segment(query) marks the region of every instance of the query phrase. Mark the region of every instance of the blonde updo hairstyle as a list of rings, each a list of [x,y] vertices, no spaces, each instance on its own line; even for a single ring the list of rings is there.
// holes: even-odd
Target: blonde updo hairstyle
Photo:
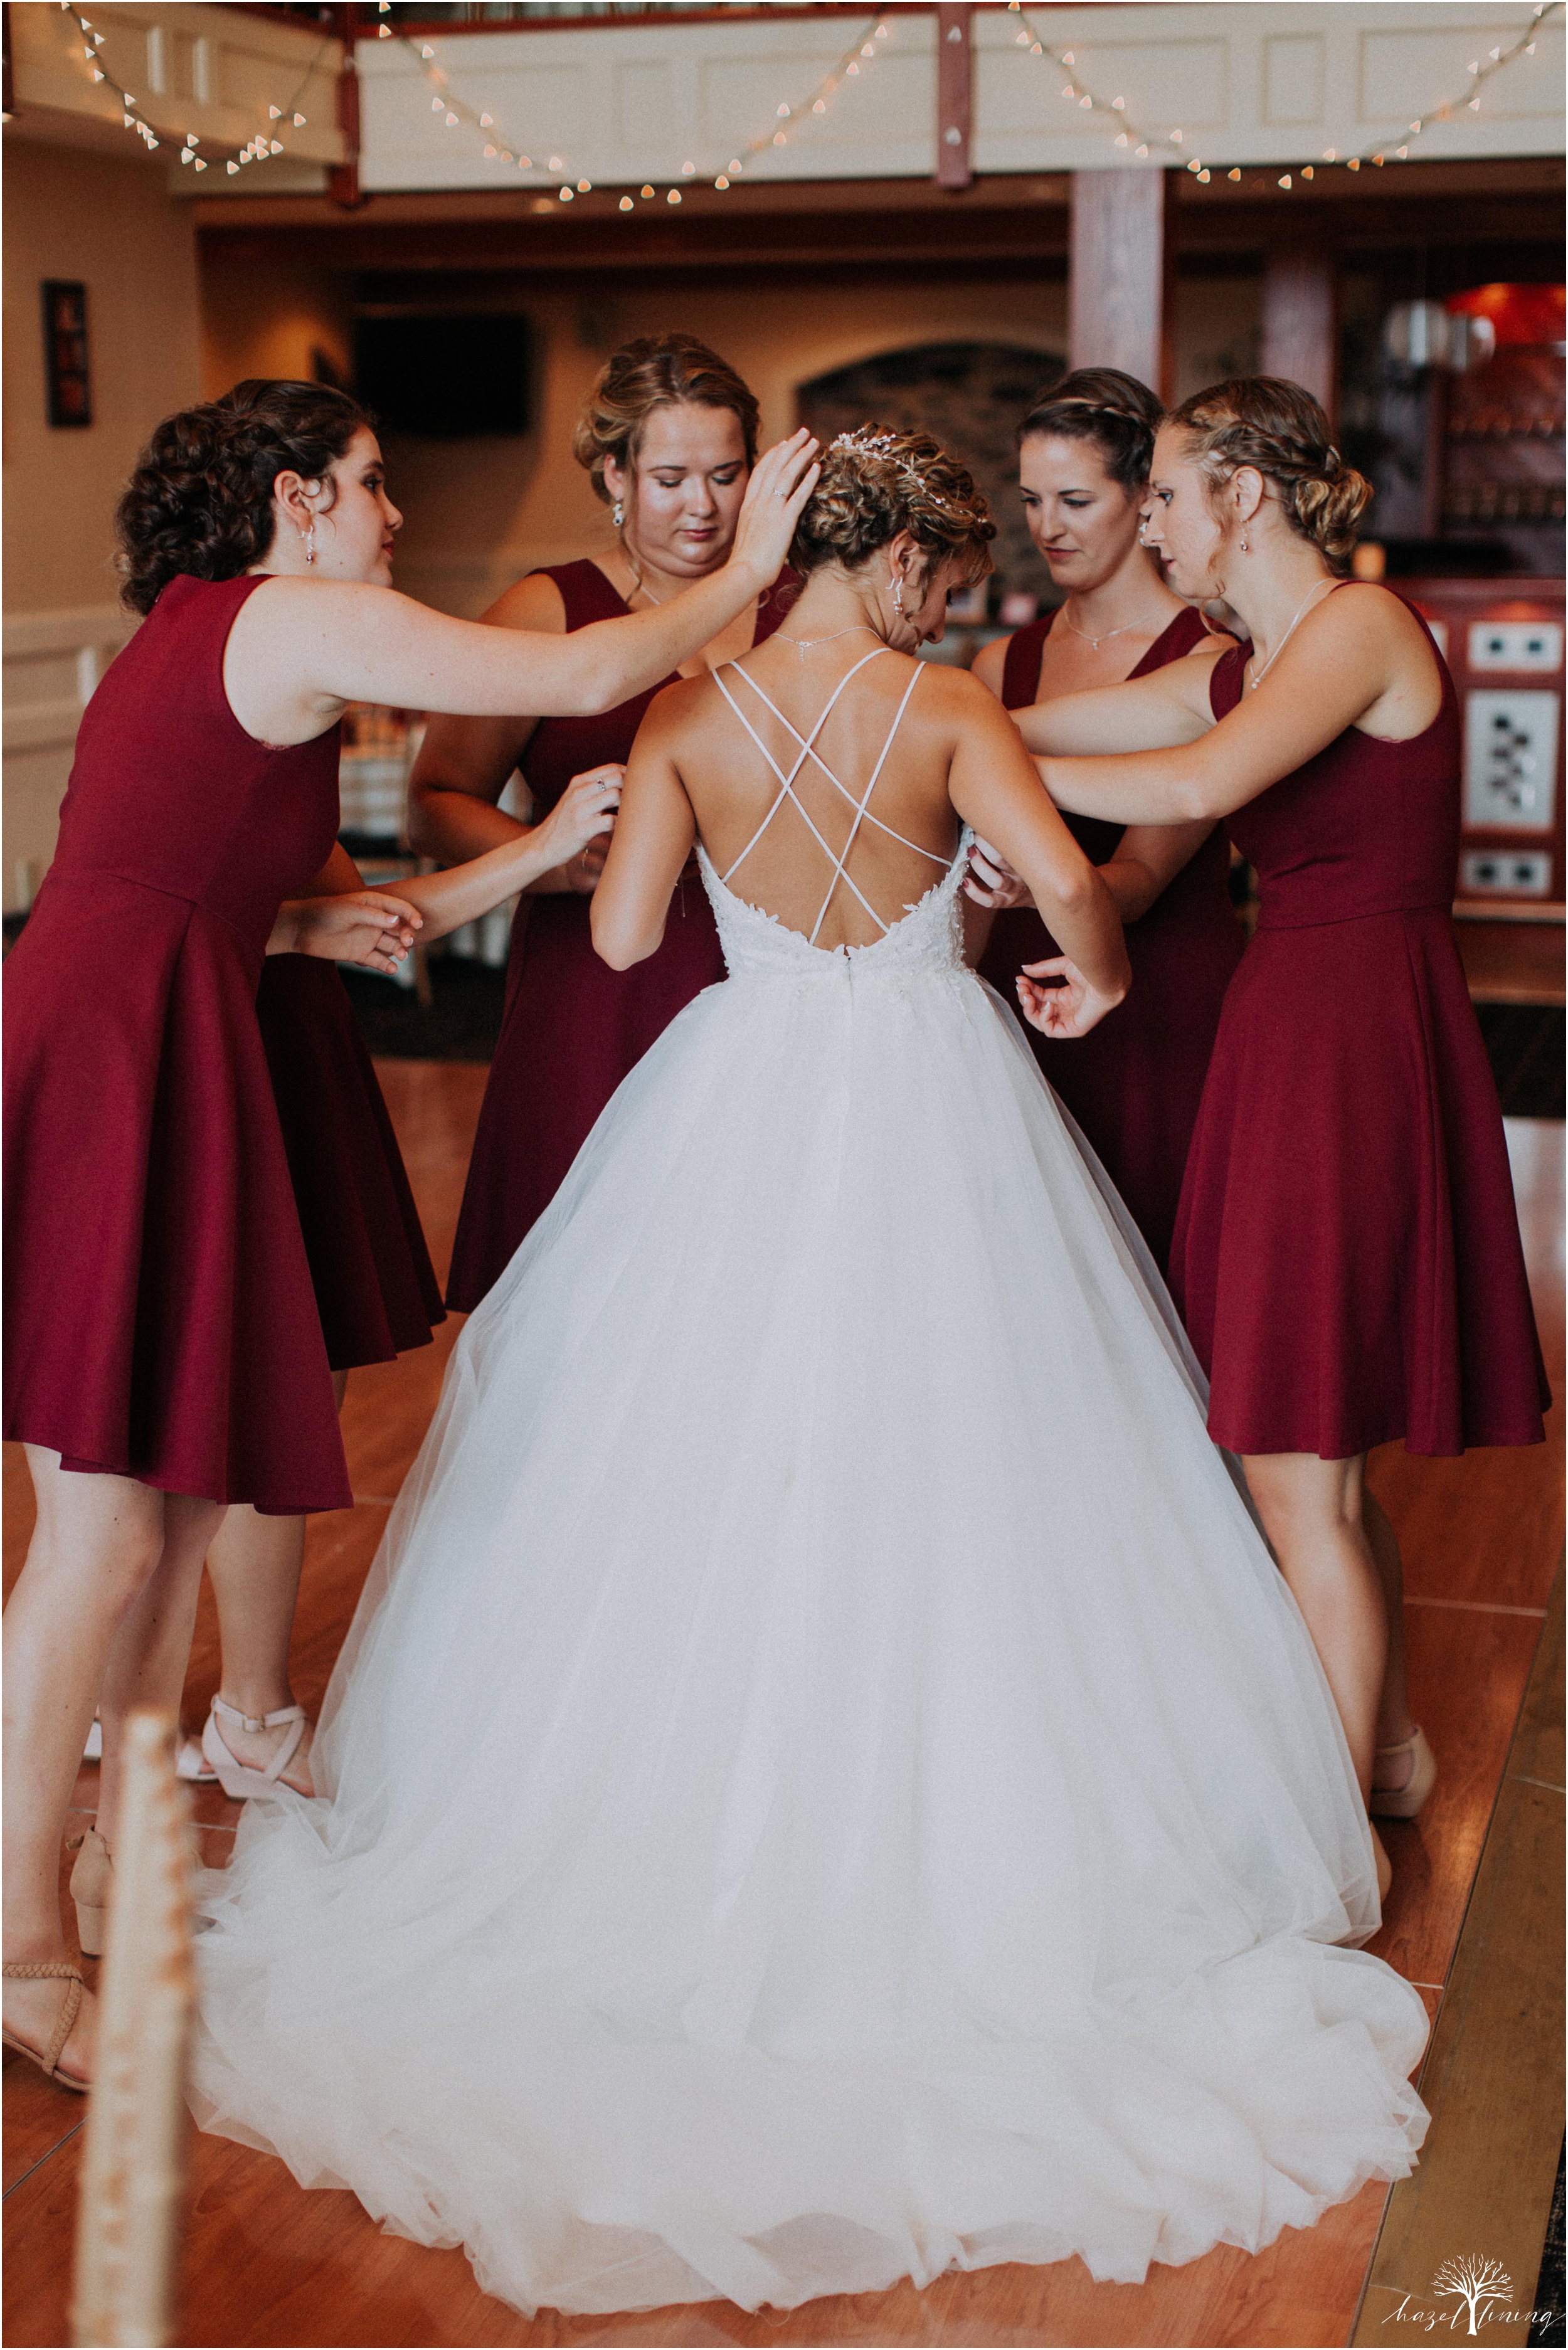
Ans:
[[[1374,494],[1370,484],[1345,461],[1332,441],[1327,419],[1320,404],[1302,387],[1287,380],[1258,377],[1226,381],[1195,395],[1172,412],[1168,422],[1183,432],[1207,478],[1215,504],[1226,484],[1243,467],[1252,467],[1274,486],[1282,513],[1294,532],[1319,547],[1331,568],[1344,577],[1349,573],[1359,520]]]
[[[607,504],[612,497],[604,479],[606,461],[613,459],[622,470],[632,473],[649,418],[659,407],[687,402],[732,411],[741,423],[749,468],[755,461],[761,411],[753,393],[732,367],[696,337],[681,332],[633,339],[612,355],[602,369],[575,428],[572,445],[574,457],[589,473],[597,495]]]
[[[907,530],[922,552],[921,592],[943,560],[956,561],[965,585],[982,579],[994,568],[989,546],[996,528],[971,473],[926,433],[883,431],[868,425],[837,437],[822,454],[820,477],[798,525],[788,560],[803,576],[833,562],[852,572]]]

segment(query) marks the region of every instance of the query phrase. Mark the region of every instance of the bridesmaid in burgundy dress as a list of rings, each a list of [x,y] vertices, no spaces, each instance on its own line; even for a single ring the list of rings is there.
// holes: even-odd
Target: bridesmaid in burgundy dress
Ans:
[[[1125,827],[1091,817],[1068,817],[1069,827],[1109,886],[1124,921],[1134,984],[1119,1011],[1078,1042],[1059,1041],[1022,1022],[1041,1068],[1106,1168],[1163,1272],[1168,1258],[1185,1163],[1224,996],[1244,945],[1228,895],[1230,847],[1222,824]],[[1230,645],[1167,588],[1138,532],[1161,405],[1145,385],[1114,369],[1075,370],[1044,395],[1019,427],[1021,488],[1032,537],[1067,596],[1056,612],[982,650],[973,671],[1012,710],[1148,673],[1197,650],[1215,654]],[[978,970],[1015,1010],[1018,972],[1060,951],[1031,905],[998,911]],[[974,891],[981,904],[1002,899]]]
[[[444,1309],[392,1125],[354,1009],[336,969],[318,958],[287,953],[268,957],[254,1001],[313,1287],[339,1405],[348,1371],[427,1343]],[[244,1796],[274,1773],[303,1794],[311,1794],[308,1721],[295,1701],[289,1670],[290,1639],[304,1554],[305,1517],[268,1515],[238,1503],[231,1506],[206,1555],[220,1634],[221,1681],[202,1742],[208,1773],[222,1777],[226,1793]],[[364,886],[348,853],[338,846],[309,889],[312,896],[354,892]]]
[[[1265,1526],[1318,1646],[1374,1812],[1412,1817],[1436,1776],[1431,1752],[1409,1715],[1404,1680],[1399,1558],[1391,1529],[1364,1483],[1367,1450],[1397,1438],[1421,1454],[1540,1441],[1547,1392],[1526,1280],[1499,1105],[1452,933],[1459,824],[1459,726],[1452,683],[1423,623],[1394,593],[1343,579],[1368,487],[1333,448],[1323,410],[1295,384],[1260,378],[1218,386],[1179,409],[1158,436],[1147,534],[1183,595],[1227,598],[1251,637],[1205,672],[1179,662],[1148,679],[1019,715],[1053,796],[1073,810],[1130,823],[1222,818],[1260,874],[1260,924],[1228,994],[1188,1164],[1171,1262],[1172,1287],[1212,1383],[1210,1429],[1241,1456]]]
[[[479,1304],[550,1201],[598,1116],[628,1071],[697,993],[723,978],[723,962],[707,896],[693,876],[684,878],[659,953],[629,972],[615,973],[593,953],[588,914],[606,846],[598,843],[523,897],[514,920],[503,1024],[477,1128],[448,1282],[448,1305],[464,1312]],[[725,560],[755,452],[759,411],[750,389],[722,359],[691,336],[676,333],[630,342],[605,364],[575,432],[574,452],[611,509],[618,542],[597,556],[531,573],[484,615],[489,625],[572,633],[587,624],[677,600]],[[595,718],[435,721],[428,729],[410,789],[410,835],[417,848],[449,864],[513,839],[520,827],[496,805],[514,768],[520,768],[537,816],[585,772],[618,776],[658,684]],[[794,580],[784,573],[769,595],[680,667],[680,674],[740,655],[770,634],[789,607]]]
[[[5,2035],[53,2076],[79,2088],[90,2071],[91,2008],[62,1934],[57,1889],[60,1838],[88,1724],[101,1695],[104,1761],[91,1890],[76,1888],[88,1929],[102,1924],[124,1718],[139,1703],[178,1709],[202,1557],[230,1501],[286,1514],[350,1501],[325,1344],[254,1001],[266,952],[300,948],[391,964],[421,925],[432,937],[502,900],[607,829],[619,792],[612,783],[577,785],[531,836],[455,873],[408,884],[406,903],[360,893],[283,903],[327,858],[337,825],[337,721],[349,698],[482,712],[607,707],[649,688],[750,606],[774,577],[815,474],[802,434],[757,465],[730,564],[676,607],[565,637],[509,634],[445,619],[388,592],[396,515],[368,417],[348,398],[316,386],[254,382],[161,425],[120,509],[130,603],[148,616],[84,713],[56,859],[6,974],[6,1435],[26,1444],[39,1511],[28,1557],[6,1609]]]

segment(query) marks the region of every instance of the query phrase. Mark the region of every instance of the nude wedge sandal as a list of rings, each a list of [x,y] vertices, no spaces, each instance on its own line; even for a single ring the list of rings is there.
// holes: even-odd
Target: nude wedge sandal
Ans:
[[[78,2016],[84,1993],[84,1980],[78,1967],[71,1961],[62,1960],[37,1962],[5,1962],[0,1972],[6,1981],[60,1979],[67,1984],[50,2040],[44,2053],[30,2046],[6,2028],[0,2028],[0,2040],[40,2067],[46,2077],[75,2094],[86,2095],[90,2084],[58,2070],[58,2062]]]
[[[303,1742],[310,1721],[304,1707],[296,1705],[280,1709],[261,1717],[248,1717],[215,1695],[202,1740],[202,1752],[226,1796],[237,1800],[276,1793],[277,1783]],[[293,1725],[264,1771],[241,1764],[227,1746],[218,1723],[220,1716],[253,1734],[266,1729]]]
[[[85,1957],[99,1958],[106,1949],[109,1905],[113,1886],[112,1858],[107,1844],[95,1828],[67,1841],[67,1850],[78,1850],[78,1856],[72,1871],[69,1888],[76,1912],[80,1947]]]
[[[1397,1787],[1380,1787],[1374,1782],[1369,1799],[1369,1810],[1374,1816],[1409,1820],[1417,1816],[1432,1791],[1438,1773],[1437,1760],[1419,1725],[1407,1740],[1376,1749],[1374,1772],[1383,1757],[1410,1755],[1410,1770],[1404,1783]]]

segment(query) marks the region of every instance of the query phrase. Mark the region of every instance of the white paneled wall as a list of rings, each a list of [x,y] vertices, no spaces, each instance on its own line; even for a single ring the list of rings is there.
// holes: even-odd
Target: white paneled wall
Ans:
[[[5,911],[26,910],[54,853],[58,808],[67,781],[81,713],[105,669],[139,624],[133,616],[109,604],[6,618],[3,629],[4,712],[3,744],[5,826]]]
[[[359,42],[364,186],[379,191],[540,185],[568,176],[614,185],[680,180],[684,163],[709,181],[791,108],[787,144],[747,162],[748,181],[926,175],[935,167],[935,12],[895,7],[862,19],[835,16],[627,23],[428,36],[428,61],[399,40]],[[1411,120],[1469,92],[1468,66],[1516,37],[1530,8],[1439,0],[1156,0],[1153,5],[1049,8],[1033,20],[1045,39],[1074,55],[1073,81],[1107,103],[1123,97],[1128,120],[1160,137],[1180,128],[1188,152],[1221,166],[1314,161],[1331,147],[1343,156],[1403,139]],[[1064,95],[1063,69],[1019,45],[1020,16],[992,8],[975,13],[974,167],[983,173],[1126,166],[1104,122]],[[1484,85],[1478,111],[1462,105],[1412,150],[1428,159],[1561,152],[1564,36],[1560,21],[1542,27],[1536,51]],[[494,117],[494,140],[531,155],[531,172],[484,157],[483,139],[434,109],[425,66],[447,74],[452,91]],[[817,119],[799,109],[848,47],[881,21],[888,33]]]

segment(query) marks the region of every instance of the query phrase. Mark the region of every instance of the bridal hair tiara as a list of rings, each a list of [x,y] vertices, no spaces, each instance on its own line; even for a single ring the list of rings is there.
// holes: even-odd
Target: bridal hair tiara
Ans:
[[[829,445],[831,450],[843,449],[856,454],[888,460],[895,463],[907,483],[930,504],[945,511],[951,511],[950,502],[930,488],[924,474],[915,463],[897,450],[895,444],[900,436],[889,430],[876,432],[863,427],[839,433]]]

